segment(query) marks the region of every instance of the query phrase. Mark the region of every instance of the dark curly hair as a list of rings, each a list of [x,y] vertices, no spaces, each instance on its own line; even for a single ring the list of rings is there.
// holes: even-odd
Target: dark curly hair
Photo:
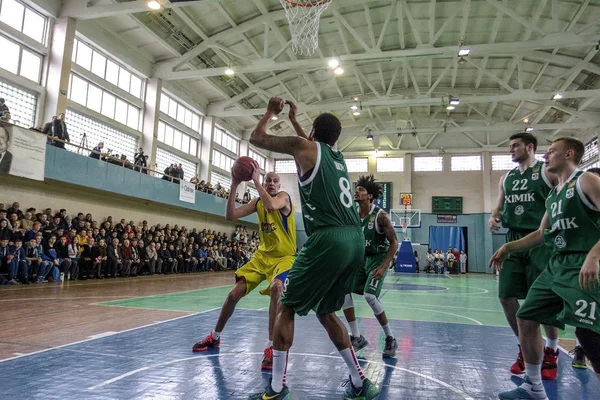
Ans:
[[[340,120],[334,115],[329,113],[322,113],[313,121],[314,139],[317,141],[325,143],[331,146],[334,146],[338,139],[341,133],[342,128]]]
[[[373,175],[362,176],[358,178],[357,185],[363,187],[367,192],[367,193],[372,195],[373,197],[371,200],[371,202],[375,201],[379,197],[380,193],[380,187],[376,182],[375,184],[375,179]]]

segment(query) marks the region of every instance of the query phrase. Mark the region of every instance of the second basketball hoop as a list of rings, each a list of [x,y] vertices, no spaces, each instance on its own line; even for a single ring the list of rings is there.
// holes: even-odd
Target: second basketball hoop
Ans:
[[[310,56],[314,53],[318,46],[318,39],[320,18],[331,2],[331,0],[279,0],[285,10],[292,39],[292,48],[295,54],[306,56]]]

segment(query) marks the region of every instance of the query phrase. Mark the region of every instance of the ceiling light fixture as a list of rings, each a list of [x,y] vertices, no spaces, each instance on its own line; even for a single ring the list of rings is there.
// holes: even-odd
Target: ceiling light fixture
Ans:
[[[529,121],[529,120],[527,117],[523,119],[524,124],[525,123],[528,123]]]
[[[525,131],[527,132],[531,132],[535,129],[534,128],[530,126],[526,128]]]
[[[459,48],[458,56],[462,57],[467,56],[470,54],[471,49],[467,48],[461,48],[460,50]]]
[[[352,114],[355,116],[359,116],[361,114],[359,110],[354,110]]]
[[[224,71],[225,75],[229,76],[233,76],[235,74],[234,70],[230,67],[229,67]]]
[[[450,111],[455,109],[456,107],[454,105],[450,104],[446,107],[447,110],[451,110]]]
[[[450,105],[455,105],[455,106],[460,104],[460,100],[455,98],[451,98],[450,103]]]
[[[338,67],[334,69],[334,73],[337,75],[340,75],[344,73],[344,69],[342,67]]]
[[[278,115],[277,117],[276,115],[272,117],[271,120],[275,121],[278,120]]]
[[[359,106],[356,104],[352,104],[349,106],[350,110],[353,110],[354,111],[359,109]]]
[[[367,136],[367,140],[371,141],[373,140],[373,136],[372,134],[368,134]]]
[[[160,3],[158,1],[154,0],[150,1],[147,4],[148,7],[153,10],[159,10],[161,7]]]
[[[559,100],[563,98],[563,94],[561,93],[556,93],[552,98],[552,100]]]
[[[339,67],[340,63],[339,58],[335,57],[331,58],[328,63],[329,68],[334,69],[338,67]]]
[[[354,102],[355,101],[358,101],[360,99],[358,98],[360,97],[357,96],[353,97]]]

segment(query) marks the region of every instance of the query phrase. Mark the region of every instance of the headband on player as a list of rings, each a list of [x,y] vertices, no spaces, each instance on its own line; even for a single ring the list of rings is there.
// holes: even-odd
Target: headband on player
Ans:
[[[380,187],[376,182],[375,184],[375,179],[373,175],[369,175],[365,176],[360,176],[357,182],[357,186],[363,187],[367,192],[373,196],[373,201],[377,199],[381,192]]]

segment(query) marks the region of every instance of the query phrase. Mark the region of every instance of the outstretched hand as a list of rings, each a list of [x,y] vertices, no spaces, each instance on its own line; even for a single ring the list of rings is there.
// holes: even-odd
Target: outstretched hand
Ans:
[[[297,112],[297,108],[296,104],[286,99],[285,104],[287,104],[291,107],[290,108],[288,116],[290,120],[291,121],[296,120]]]
[[[269,101],[267,108],[268,111],[272,112],[276,115],[277,115],[283,110],[285,103],[283,99],[279,97],[272,97]]]

